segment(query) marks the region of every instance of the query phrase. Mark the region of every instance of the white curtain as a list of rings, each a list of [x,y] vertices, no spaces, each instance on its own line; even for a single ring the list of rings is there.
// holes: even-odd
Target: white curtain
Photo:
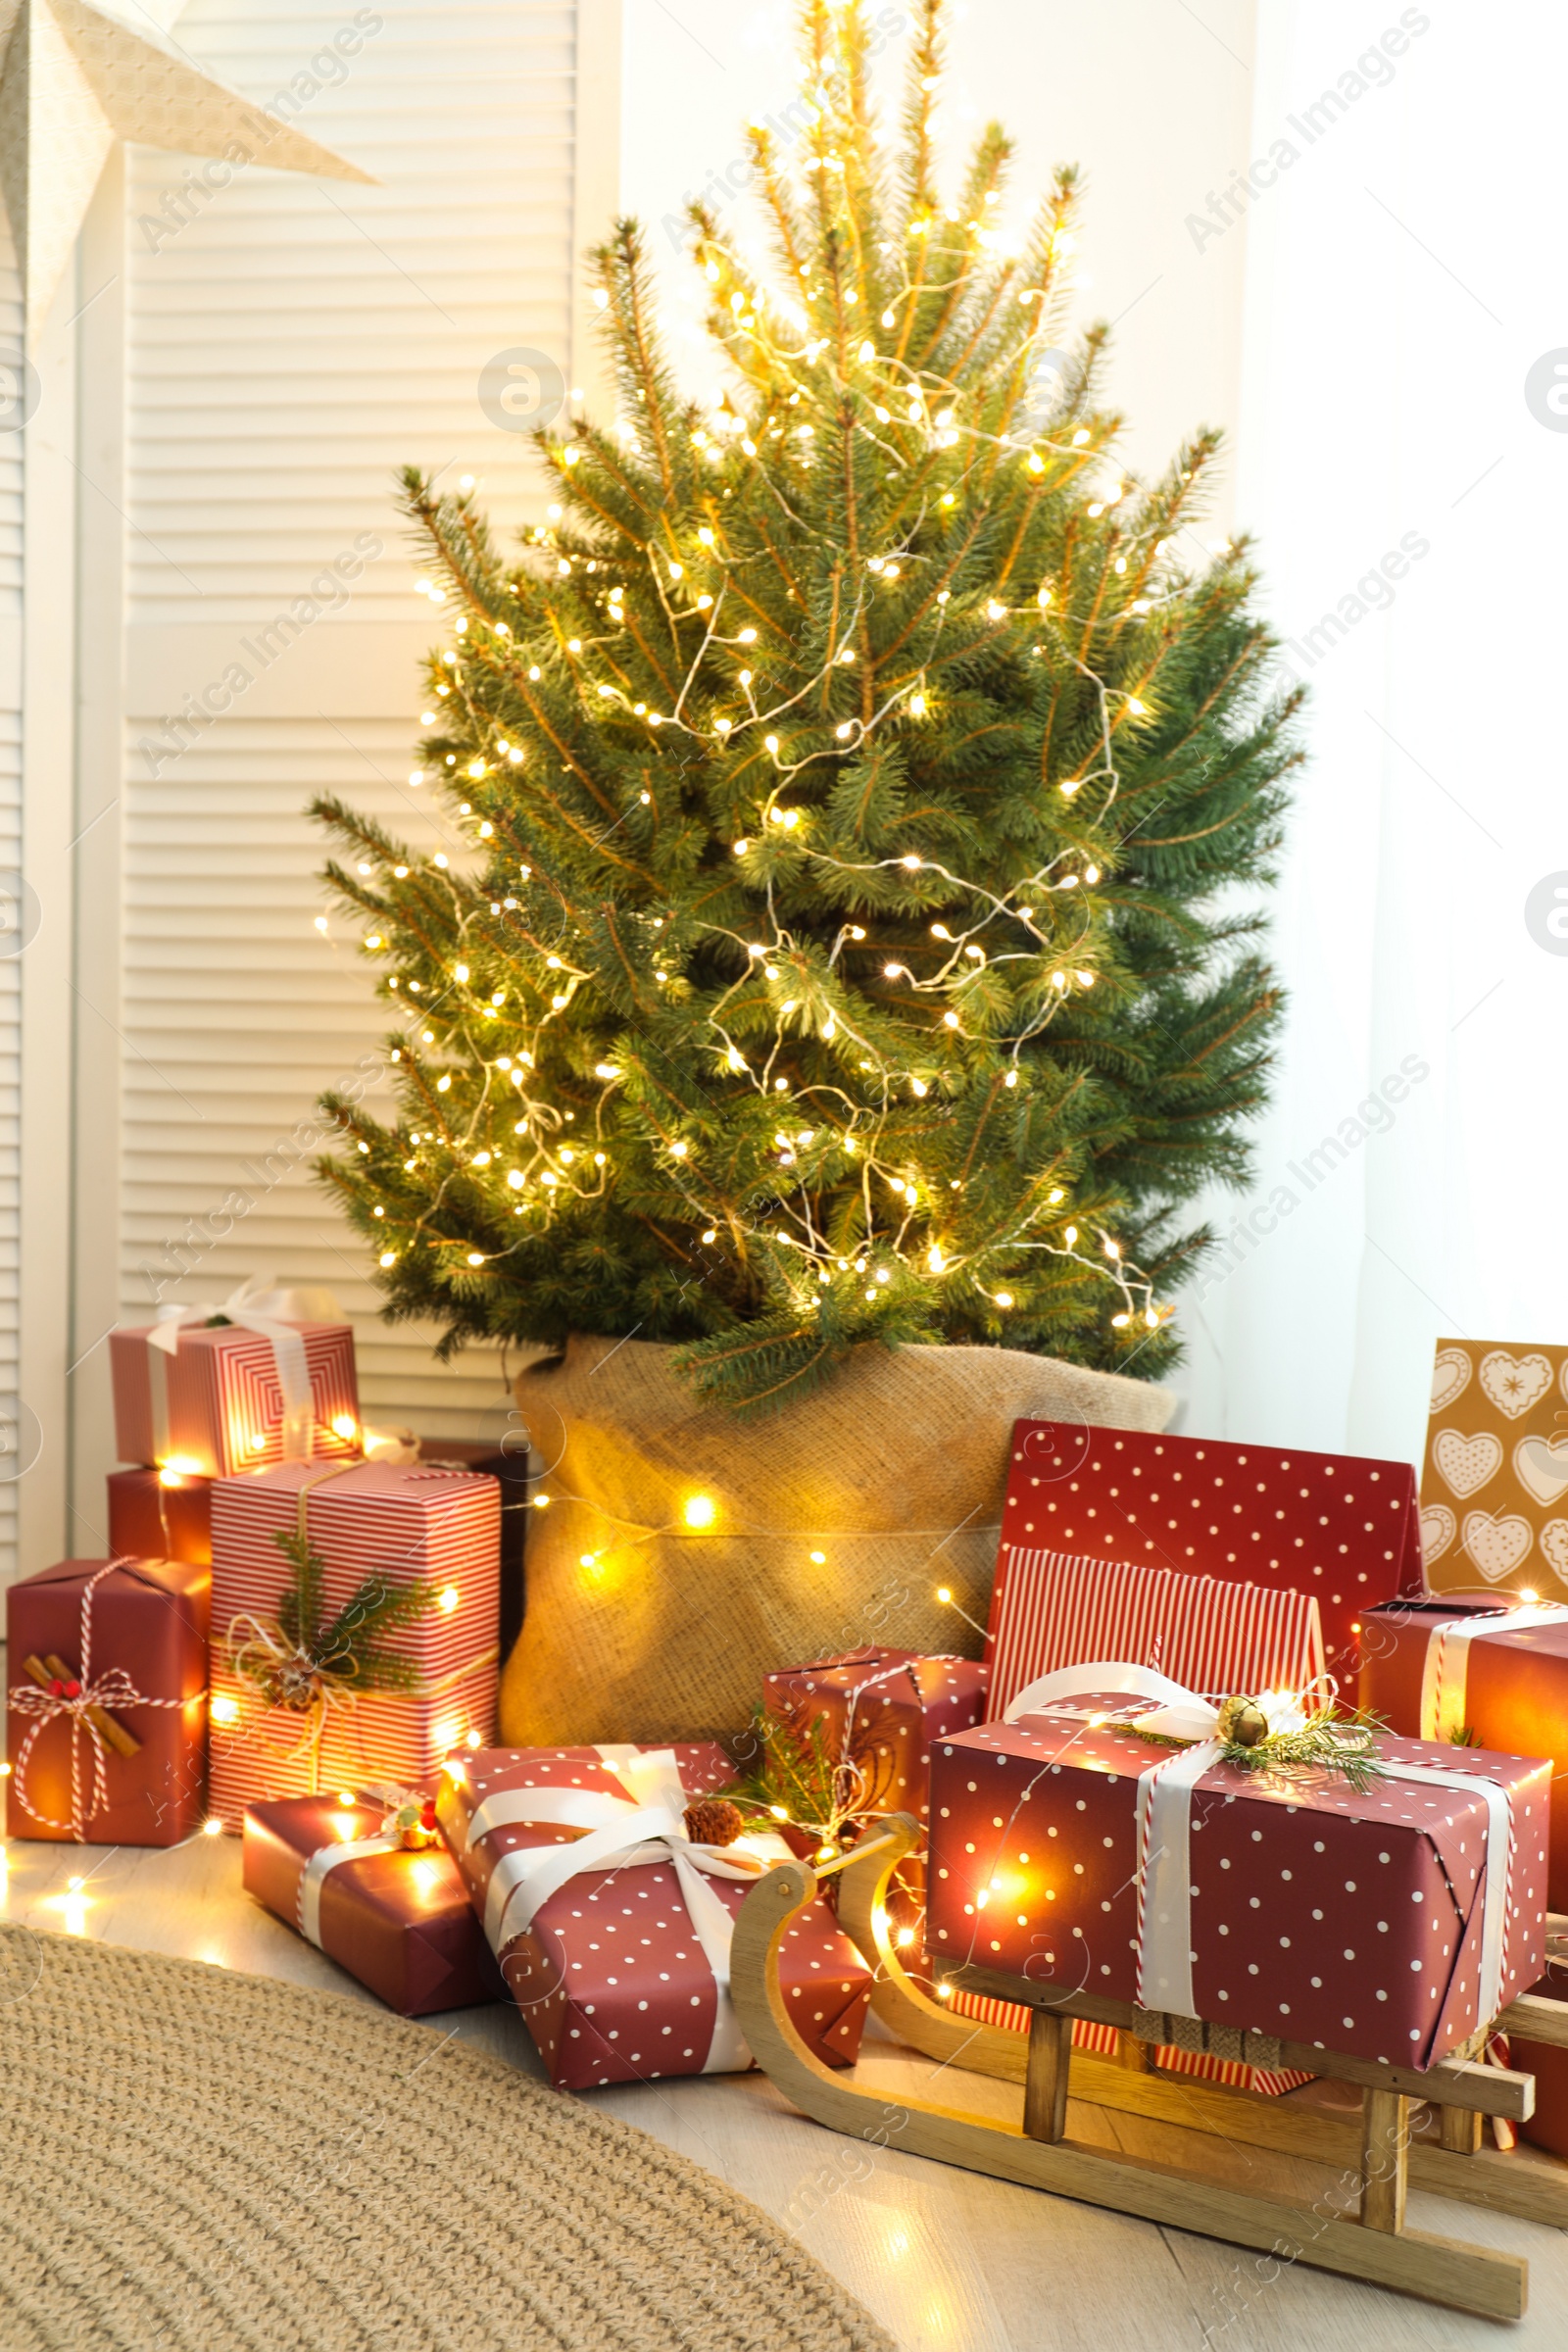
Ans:
[[[1301,774],[1275,905],[1274,949],[1291,1000],[1271,1111],[1258,1128],[1256,1186],[1217,1210],[1231,1246],[1184,1305],[1188,1432],[1417,1457],[1434,1342],[1443,1333],[1517,1342],[1568,1340],[1568,1258],[1561,1220],[1568,1152],[1568,944],[1549,919],[1568,905],[1568,810],[1562,747],[1564,573],[1568,526],[1568,300],[1565,295],[1561,108],[1568,77],[1568,16],[1536,0],[1499,14],[1476,4],[1399,10],[1385,0],[1260,0],[1250,184],[1188,228],[1206,257],[1245,234],[1249,259],[1237,514],[1256,538],[1270,612],[1310,693]]]

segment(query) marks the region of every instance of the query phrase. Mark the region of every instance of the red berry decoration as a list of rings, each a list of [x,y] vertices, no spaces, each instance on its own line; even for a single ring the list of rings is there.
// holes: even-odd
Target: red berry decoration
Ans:
[[[74,1679],[69,1679],[64,1686],[64,1695],[71,1699],[74,1699],[80,1695],[81,1687],[78,1681]]]
[[[57,1698],[65,1695],[65,1684],[58,1678],[52,1678],[48,1687],[50,1695]]]

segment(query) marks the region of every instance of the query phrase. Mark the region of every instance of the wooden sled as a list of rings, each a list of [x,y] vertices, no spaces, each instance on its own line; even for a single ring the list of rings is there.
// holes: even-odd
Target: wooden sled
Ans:
[[[1116,2026],[1129,2042],[1172,2039],[1167,2021],[1090,1994],[1063,1999],[1056,1989],[968,1967],[946,1972],[950,1981],[1031,2009],[1028,2039],[956,2018],[910,1980],[900,1965],[882,1907],[889,1876],[920,1836],[910,1816],[897,1816],[841,1862],[840,1917],[875,1969],[874,2007],[900,2037],[938,2061],[1023,2082],[1022,2118],[1012,2125],[916,2097],[892,2098],[820,2062],[795,2032],[778,1982],[777,1949],[785,1930],[818,1890],[818,1873],[802,1861],[776,1867],[752,1890],[735,1923],[730,1985],[739,2021],[760,2066],[806,2115],[843,2133],[1245,2246],[1492,2319],[1518,2319],[1526,2308],[1526,2261],[1403,2227],[1408,2180],[1445,2192],[1522,2213],[1526,2203],[1486,2193],[1500,2165],[1538,2172],[1523,2150],[1488,2162],[1487,2152],[1461,2153],[1477,2136],[1470,2120],[1496,2114],[1520,2122],[1533,2112],[1534,2077],[1457,2058],[1422,2073],[1286,2043],[1228,2053],[1274,2065],[1301,2066],[1360,2088],[1360,2125],[1322,2115],[1284,2118],[1278,2103],[1183,2080],[1169,2081],[1070,2049],[1074,2017]],[[1204,2130],[1337,2166],[1358,2184],[1353,2207],[1340,2213],[1330,2198],[1311,2211],[1286,2197],[1235,2189],[1200,2167]],[[1106,2150],[1066,2136],[1069,2073],[1074,2095],[1197,2130],[1193,2169]],[[1409,2139],[1411,2100],[1434,2101],[1445,2120],[1439,2145]],[[1561,2223],[1568,2208],[1544,2194],[1529,2217]],[[1456,2166],[1478,2187],[1448,2185]],[[1527,2028],[1537,2039],[1548,2039],[1533,2010]],[[1258,2118],[1252,2131],[1237,2131],[1238,2116]]]
[[[1366,2085],[1366,2073],[1329,2064],[1322,2051],[1146,2012],[1089,1996],[1069,2013],[1120,2029],[1117,2059],[1074,2049],[1071,2059],[1072,2095],[1094,2104],[1345,2170],[1360,2163],[1360,2126],[1352,2116],[1153,2070],[1152,2049],[1163,2045],[1199,2049],[1271,2068],[1287,2067]],[[888,1879],[922,1836],[911,1816],[896,1815],[884,1826],[872,1867],[843,1869],[838,1918],[873,1971],[872,2008],[901,2041],[935,2061],[1004,2081],[1025,2082],[1030,2037],[954,2013],[905,1971],[884,1907]],[[1435,2102],[1411,2123],[1407,2179],[1422,2190],[1558,2229],[1568,2229],[1568,2162],[1524,2145],[1505,2151],[1483,2141],[1485,2117],[1496,2113],[1516,2122],[1533,2109],[1442,2102],[1442,2069],[1427,2077],[1402,2070],[1416,2099]],[[1496,2028],[1553,2046],[1568,2046],[1568,2004],[1526,1995],[1499,2017]],[[1031,1988],[975,1967],[943,1972],[942,1984],[1024,2006]]]

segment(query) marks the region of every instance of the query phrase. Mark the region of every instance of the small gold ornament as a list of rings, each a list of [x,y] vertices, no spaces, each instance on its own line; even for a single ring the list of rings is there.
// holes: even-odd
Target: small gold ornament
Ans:
[[[439,1834],[436,1825],[433,1801],[416,1800],[402,1805],[393,1816],[392,1826],[404,1849],[414,1851],[427,1850],[437,1844]]]
[[[1221,1742],[1251,1748],[1257,1745],[1269,1736],[1268,1721],[1253,1699],[1243,1695],[1233,1695],[1225,1699],[1218,1710],[1216,1734]]]

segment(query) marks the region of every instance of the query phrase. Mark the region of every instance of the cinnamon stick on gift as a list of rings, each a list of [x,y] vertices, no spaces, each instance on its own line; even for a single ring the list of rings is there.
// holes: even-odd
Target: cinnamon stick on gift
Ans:
[[[84,1712],[88,1721],[101,1740],[122,1757],[129,1757],[139,1752],[142,1742],[104,1709],[91,1704]],[[43,1659],[32,1653],[24,1660],[24,1669],[38,1688],[48,1690],[54,1682],[68,1682],[78,1679],[58,1655],[50,1653]]]

